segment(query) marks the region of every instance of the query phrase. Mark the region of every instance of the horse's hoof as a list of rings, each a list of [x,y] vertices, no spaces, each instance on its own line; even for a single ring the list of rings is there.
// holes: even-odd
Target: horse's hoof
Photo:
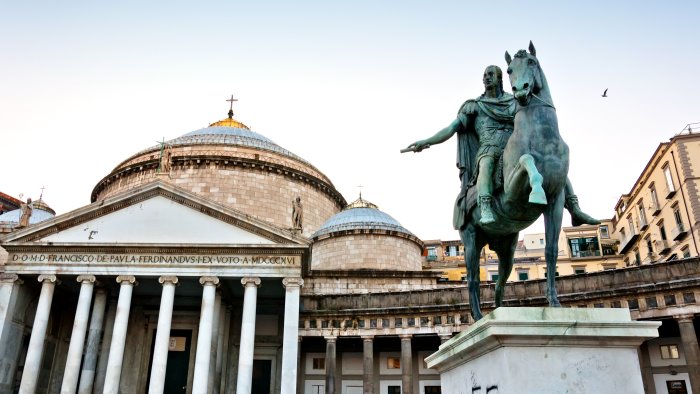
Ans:
[[[534,190],[530,193],[529,198],[529,203],[541,205],[546,205],[547,203],[546,194],[545,196],[544,190]]]

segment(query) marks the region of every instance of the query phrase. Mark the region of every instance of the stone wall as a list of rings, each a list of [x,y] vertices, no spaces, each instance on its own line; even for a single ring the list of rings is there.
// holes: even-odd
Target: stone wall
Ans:
[[[340,235],[316,241],[312,247],[311,270],[356,270],[361,269],[407,271],[422,271],[422,258],[420,246],[413,240],[396,236],[380,234],[368,234],[358,233],[356,234]]]

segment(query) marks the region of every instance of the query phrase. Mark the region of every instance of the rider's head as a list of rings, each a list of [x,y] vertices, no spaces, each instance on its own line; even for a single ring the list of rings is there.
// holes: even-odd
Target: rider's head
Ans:
[[[483,77],[483,81],[484,85],[487,90],[494,88],[496,86],[498,86],[499,90],[503,92],[502,71],[499,66],[491,65],[485,69]]]

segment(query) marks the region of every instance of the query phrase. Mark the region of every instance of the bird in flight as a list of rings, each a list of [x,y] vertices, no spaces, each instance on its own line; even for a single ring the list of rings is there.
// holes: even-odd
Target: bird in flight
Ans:
[[[607,94],[608,89],[606,88],[601,97],[608,97]]]

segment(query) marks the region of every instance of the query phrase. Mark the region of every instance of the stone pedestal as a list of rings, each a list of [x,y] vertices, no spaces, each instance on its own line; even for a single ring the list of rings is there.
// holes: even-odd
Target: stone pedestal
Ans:
[[[636,394],[644,392],[637,350],[642,341],[658,336],[659,322],[644,322],[632,321],[628,309],[529,308],[498,308],[465,331],[440,346],[438,351],[425,359],[429,367],[440,371],[442,393],[449,394],[464,392],[481,393],[597,393]]]

